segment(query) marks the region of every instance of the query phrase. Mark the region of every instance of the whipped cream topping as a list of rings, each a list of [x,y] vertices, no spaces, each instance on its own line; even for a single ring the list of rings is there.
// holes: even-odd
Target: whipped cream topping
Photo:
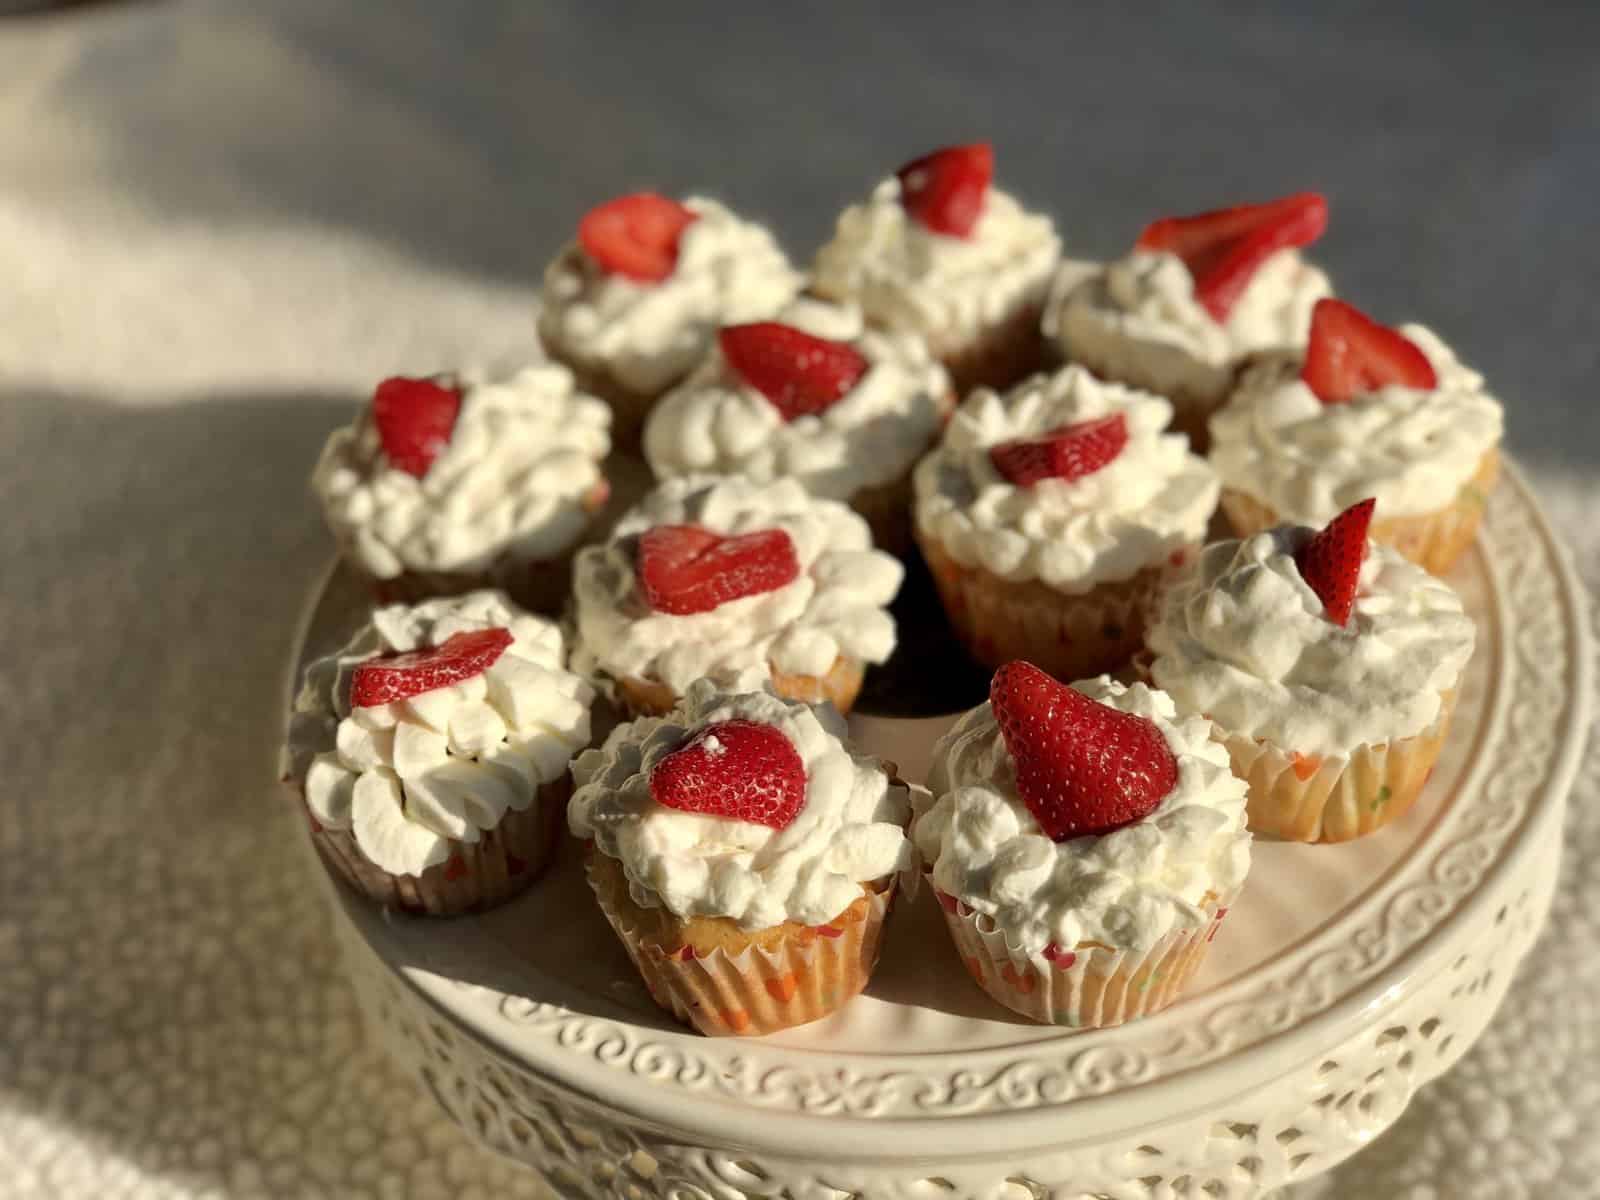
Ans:
[[[683,203],[698,215],[679,237],[677,263],[671,275],[659,282],[644,282],[606,272],[574,242],[565,248],[546,270],[539,319],[539,333],[547,349],[562,360],[611,377],[637,393],[657,393],[681,378],[703,357],[719,326],[762,319],[777,311],[797,293],[803,282],[771,234],[763,226],[741,219],[716,201],[690,196]]]
[[[389,580],[405,571],[480,571],[505,558],[530,562],[558,556],[576,541],[589,521],[582,501],[603,479],[600,464],[610,450],[608,407],[575,389],[572,374],[556,364],[540,364],[493,383],[476,370],[438,380],[462,390],[460,410],[449,441],[421,479],[390,465],[368,407],[351,426],[332,434],[310,479],[328,524],[346,556],[373,577]]]
[[[621,518],[606,544],[586,547],[577,556],[574,573],[578,669],[609,675],[659,680],[680,692],[702,676],[729,690],[761,690],[775,668],[786,673],[823,676],[841,655],[872,663],[885,662],[895,645],[895,625],[886,607],[899,589],[904,569],[893,556],[874,550],[868,524],[843,504],[813,497],[794,479],[763,483],[736,477],[723,479],[698,477],[667,480]],[[677,615],[650,610],[641,593],[636,570],[639,536],[652,527],[690,523],[730,537],[777,527],[790,535],[800,574],[784,587],[734,600],[705,613]]]
[[[643,718],[617,728],[600,749],[584,751],[571,768],[577,785],[568,809],[573,835],[593,840],[598,851],[622,862],[633,899],[643,907],[664,908],[683,918],[726,917],[747,929],[767,928],[789,921],[813,926],[828,923],[862,895],[861,884],[893,874],[910,863],[910,844],[903,829],[910,815],[904,787],[891,787],[890,775],[876,759],[854,753],[845,741],[843,720],[828,706],[815,708],[763,694],[726,695],[709,681],[698,681],[668,716]],[[666,808],[653,800],[648,780],[656,764],[706,726],[735,719],[759,722],[779,730],[795,746],[807,773],[804,805],[792,822],[781,831],[760,824]]]
[[[644,430],[644,453],[658,479],[690,474],[743,475],[763,482],[785,477],[799,478],[814,494],[844,501],[862,489],[886,484],[906,474],[934,439],[952,403],[950,379],[918,337],[866,329],[859,309],[804,298],[785,308],[775,319],[818,337],[849,343],[871,364],[854,388],[824,411],[785,422],[776,407],[731,369],[714,343],[706,361],[684,383],[657,403]]]
[[[818,252],[814,268],[813,290],[826,297],[856,302],[875,325],[920,333],[942,351],[972,339],[1027,306],[1043,303],[1060,250],[1060,240],[1048,216],[1025,212],[1011,196],[993,187],[988,188],[979,218],[967,238],[932,232],[907,214],[900,200],[900,182],[892,177],[880,183],[865,203],[849,206],[840,216],[834,238]]]
[[[1223,324],[1217,322],[1195,296],[1192,276],[1182,259],[1170,252],[1141,250],[1107,264],[1064,262],[1052,287],[1045,323],[1069,359],[1083,362],[1102,375],[1163,394],[1180,392],[1217,400],[1227,391],[1241,358],[1249,354],[1304,347],[1315,302],[1332,293],[1328,277],[1291,248],[1272,254],[1251,278]]]
[[[925,458],[915,472],[916,520],[923,535],[935,539],[957,561],[1014,581],[1039,580],[1060,591],[1078,595],[1102,582],[1121,581],[1165,559],[1173,550],[1201,541],[1218,496],[1219,486],[1208,464],[1189,452],[1185,437],[1165,432],[1173,410],[1165,398],[1097,380],[1079,365],[1052,374],[1033,376],[1002,396],[988,389],[976,389],[957,409],[937,450]],[[988,450],[996,444],[1117,412],[1125,414],[1129,440],[1118,457],[1101,469],[1075,480],[1047,479],[1026,488],[1013,485],[992,464]]]
[[[1323,603],[1301,577],[1292,555],[1315,532],[1308,527],[1282,526],[1242,539],[1208,545],[1191,569],[1169,587],[1146,639],[1153,656],[1152,679],[1171,693],[1181,710],[1204,713],[1226,734],[1263,738],[1286,750],[1309,755],[1344,756],[1361,746],[1419,734],[1439,716],[1442,692],[1454,688],[1473,651],[1475,628],[1452,588],[1385,546],[1369,541],[1351,617],[1342,628],[1326,618]]]
[[[1272,359],[1246,370],[1230,403],[1212,417],[1211,461],[1226,486],[1255,497],[1285,520],[1321,525],[1360,499],[1376,498],[1378,518],[1434,512],[1449,505],[1503,435],[1501,404],[1486,391],[1482,376],[1463,365],[1435,334],[1420,325],[1404,325],[1398,331],[1418,346],[1434,367],[1438,386],[1425,390],[1392,385],[1326,406],[1299,377],[1300,361]]]
[[[593,688],[564,667],[563,639],[556,624],[525,613],[498,591],[485,590],[417,605],[379,608],[345,648],[308,666],[291,718],[286,751],[286,774],[302,787],[309,811],[325,829],[351,830],[363,856],[393,875],[416,875],[448,859],[450,841],[475,842],[510,810],[527,810],[540,786],[563,776],[574,754],[589,742]],[[349,698],[355,668],[374,657],[441,645],[454,634],[505,627],[514,639],[486,672],[388,704],[352,708]]]
[[[1153,721],[1176,758],[1179,773],[1174,788],[1147,816],[1107,834],[1082,836],[1056,844],[1045,834],[1018,794],[1014,764],[988,702],[966,713],[934,747],[929,787],[935,801],[913,824],[913,838],[937,888],[993,919],[1013,947],[1037,956],[1051,941],[1065,951],[1090,941],[1117,949],[1144,950],[1171,931],[1202,928],[1210,918],[1203,905],[1228,898],[1242,885],[1250,864],[1250,836],[1246,828],[1246,785],[1232,774],[1226,749],[1211,739],[1211,723],[1198,716],[1180,716],[1170,696],[1137,683],[1127,687],[1104,676],[1071,685],[1092,699]]]

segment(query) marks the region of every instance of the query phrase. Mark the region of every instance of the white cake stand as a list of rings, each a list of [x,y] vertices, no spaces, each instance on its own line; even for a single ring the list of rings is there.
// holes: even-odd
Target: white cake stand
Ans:
[[[967,980],[926,890],[896,911],[883,961],[867,993],[830,1020],[765,1039],[707,1040],[676,1026],[653,1005],[590,898],[571,853],[522,900],[483,916],[430,922],[377,909],[327,876],[308,849],[306,861],[326,887],[350,973],[374,1033],[458,1122],[489,1146],[538,1170],[559,1197],[670,1200],[960,1200],[1240,1198],[1329,1169],[1393,1123],[1417,1088],[1453,1065],[1484,1029],[1547,914],[1557,871],[1563,803],[1575,770],[1593,685],[1578,585],[1520,475],[1512,469],[1494,497],[1482,540],[1456,578],[1481,629],[1449,742],[1422,801],[1392,828],[1351,844],[1321,848],[1259,841],[1248,885],[1189,994],[1170,1011],[1114,1030],[1071,1032],[1019,1023]],[[859,740],[920,779],[932,740],[949,719],[852,719]],[[362,598],[335,572],[308,618],[301,658],[337,645],[356,621]]]

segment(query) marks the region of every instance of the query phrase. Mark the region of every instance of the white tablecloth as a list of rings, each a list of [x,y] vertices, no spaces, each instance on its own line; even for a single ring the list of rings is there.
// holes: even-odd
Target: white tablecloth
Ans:
[[[509,1197],[534,1194],[529,1175],[478,1150],[364,1040],[320,907],[273,805],[281,678],[295,614],[330,549],[303,486],[319,443],[377,376],[468,361],[509,362],[528,351],[535,272],[587,195],[676,172],[739,179],[741,163],[693,143],[668,160],[656,144],[672,127],[640,96],[627,119],[634,141],[596,144],[608,85],[557,51],[580,17],[568,9],[497,5],[482,29],[411,3],[368,7],[360,21],[339,6],[128,4],[0,24],[0,569],[0,710],[7,754],[0,814],[0,1195],[73,1197],[321,1195]],[[1552,923],[1485,1040],[1448,1078],[1421,1093],[1396,1129],[1309,1194],[1372,1197],[1576,1197],[1596,1194],[1600,1155],[1600,752],[1590,748],[1572,807],[1566,858]],[[1600,591],[1600,524],[1592,519],[1600,445],[1572,445],[1561,399],[1506,386],[1516,403],[1546,406],[1513,419],[1513,452],[1521,453],[1592,589]],[[682,79],[676,117],[709,120],[730,95],[785,133],[756,65],[745,65],[715,94]],[[866,145],[841,123],[835,145],[856,164],[902,154],[900,143]],[[507,29],[544,49],[536,79],[518,77]],[[804,200],[813,237],[842,191],[831,184]],[[1537,329],[1506,352],[1536,362]],[[1440,306],[1458,280],[1430,273]],[[1407,229],[1427,214],[1412,207],[1393,219]],[[508,153],[523,122],[527,154]],[[938,135],[917,125],[912,150]]]

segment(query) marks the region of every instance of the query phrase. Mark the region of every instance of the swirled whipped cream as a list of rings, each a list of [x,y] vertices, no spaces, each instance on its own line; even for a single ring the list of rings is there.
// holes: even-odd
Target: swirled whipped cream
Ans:
[[[1379,517],[1423,514],[1447,507],[1502,438],[1503,418],[1500,403],[1484,388],[1483,376],[1463,365],[1435,334],[1420,325],[1404,325],[1398,330],[1424,353],[1436,371],[1437,387],[1425,391],[1392,384],[1337,404],[1324,404],[1300,378],[1300,362],[1289,359],[1269,360],[1246,370],[1231,401],[1211,418],[1212,446],[1210,460],[1226,486],[1255,497],[1285,520],[1321,525],[1360,499],[1375,497]]]
[[[1223,324],[1217,322],[1195,296],[1192,274],[1181,258],[1168,252],[1141,250],[1107,264],[1064,262],[1052,287],[1044,324],[1070,360],[1081,362],[1100,375],[1166,395],[1177,393],[1219,400],[1227,390],[1244,355],[1305,346],[1314,303],[1332,292],[1327,275],[1290,248],[1271,255],[1251,278]]]
[[[892,177],[881,182],[866,202],[848,207],[839,218],[834,238],[817,253],[812,288],[818,295],[857,303],[870,321],[885,328],[911,331],[926,337],[939,353],[948,353],[1026,307],[1043,303],[1060,251],[1060,240],[1048,216],[1025,212],[1011,196],[993,187],[988,188],[979,217],[968,237],[956,237],[929,230],[907,214],[900,200],[900,182]]]
[[[887,659],[895,644],[895,625],[886,608],[899,589],[904,569],[893,556],[874,549],[867,523],[842,503],[814,498],[793,478],[761,483],[742,478],[685,477],[664,482],[621,519],[605,544],[583,548],[574,565],[574,590],[578,643],[574,660],[579,669],[611,676],[659,680],[681,693],[696,679],[708,678],[727,690],[747,691],[765,688],[773,671],[821,676],[842,656],[879,664]],[[730,537],[775,528],[790,535],[800,570],[796,578],[780,588],[727,602],[708,612],[682,615],[653,611],[644,600],[636,573],[639,536],[656,526],[693,524]]]
[[[857,308],[802,298],[786,308],[774,319],[821,338],[850,343],[871,365],[853,388],[824,411],[785,422],[777,408],[729,367],[715,344],[701,368],[655,405],[644,431],[643,451],[658,479],[693,474],[744,475],[763,482],[785,477],[799,478],[814,494],[844,501],[862,489],[889,483],[907,473],[936,436],[952,402],[950,378],[918,337],[867,329]]]
[[[604,482],[600,464],[610,450],[608,407],[575,389],[571,372],[555,364],[540,364],[493,383],[477,370],[440,380],[462,391],[461,407],[448,443],[421,478],[390,465],[369,408],[352,425],[331,435],[310,480],[328,524],[346,556],[373,577],[389,580],[407,570],[479,572],[503,558],[534,561],[558,556],[576,541],[589,521],[583,500]]]
[[[913,838],[937,888],[993,919],[1013,947],[1037,956],[1051,942],[1066,951],[1089,941],[1117,949],[1144,950],[1171,931],[1202,928],[1211,918],[1204,906],[1229,897],[1242,885],[1250,865],[1250,836],[1246,828],[1246,785],[1232,774],[1227,750],[1210,738],[1211,723],[1200,716],[1180,716],[1170,696],[1139,683],[1126,687],[1104,676],[1071,685],[1093,700],[1153,721],[1179,765],[1176,786],[1147,816],[1107,834],[1082,836],[1056,844],[1044,833],[1018,793],[1014,764],[988,702],[966,713],[934,747],[929,788],[936,800],[913,824]]]
[[[1226,540],[1207,546],[1191,569],[1169,587],[1146,638],[1154,659],[1150,675],[1186,711],[1205,713],[1224,734],[1261,738],[1303,755],[1344,756],[1361,746],[1419,734],[1439,716],[1442,693],[1454,688],[1473,651],[1475,627],[1452,588],[1385,546],[1369,541],[1352,614],[1343,627],[1327,619],[1322,602],[1302,578],[1292,555],[1315,531],[1301,526],[1281,526],[1241,540]]]
[[[843,721],[828,705],[817,708],[763,694],[727,695],[709,681],[698,681],[668,716],[642,718],[615,730],[601,749],[585,751],[571,767],[577,786],[569,806],[569,824],[576,837],[593,840],[598,851],[622,862],[633,899],[643,907],[664,908],[683,918],[726,917],[747,929],[767,928],[790,921],[813,926],[828,923],[862,895],[861,885],[895,873],[910,862],[907,789],[895,783],[878,760],[854,753],[845,741]],[[667,808],[653,800],[649,778],[656,764],[706,726],[735,719],[757,722],[778,729],[794,746],[806,770],[805,803],[782,831],[754,823]]]
[[[703,357],[719,326],[762,319],[781,309],[799,290],[803,281],[769,231],[758,224],[741,219],[714,200],[690,196],[683,203],[698,216],[680,235],[675,270],[664,281],[644,282],[602,270],[574,241],[546,269],[538,324],[543,345],[555,356],[578,367],[609,376],[636,393],[658,393],[682,377]]]
[[[565,668],[562,637],[556,624],[524,613],[498,591],[484,590],[416,605],[380,607],[344,649],[309,665],[291,717],[286,750],[286,776],[302,788],[310,814],[326,829],[351,830],[363,856],[393,875],[416,875],[448,859],[450,841],[474,843],[512,810],[527,810],[540,786],[563,776],[573,756],[589,742],[592,686]],[[359,665],[376,657],[438,646],[457,633],[504,627],[514,640],[480,675],[379,706],[351,707],[351,678]]]
[[[1162,397],[1097,380],[1083,367],[1070,366],[1052,375],[1033,376],[1002,396],[988,389],[976,389],[957,409],[938,448],[920,463],[915,473],[916,519],[922,535],[935,539],[959,564],[981,568],[1012,581],[1038,580],[1062,592],[1081,595],[1099,583],[1124,580],[1165,559],[1173,550],[1202,541],[1220,487],[1207,463],[1189,452],[1185,437],[1166,432],[1173,406]],[[1047,479],[1028,487],[1015,486],[993,466],[989,452],[993,445],[1118,412],[1125,414],[1129,440],[1119,456],[1104,467],[1076,480]]]

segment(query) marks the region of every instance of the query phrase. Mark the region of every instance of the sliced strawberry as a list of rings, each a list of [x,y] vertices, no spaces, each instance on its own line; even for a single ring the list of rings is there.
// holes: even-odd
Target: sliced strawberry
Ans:
[[[791,741],[776,728],[750,720],[736,719],[709,725],[656,764],[649,777],[650,794],[660,805],[681,811],[735,819],[784,830],[804,806],[807,780],[803,762]]]
[[[462,398],[459,390],[441,384],[432,379],[394,377],[382,381],[375,391],[372,402],[372,415],[385,456],[395,468],[419,478],[424,477],[435,459],[449,443],[459,412]]]
[[[907,163],[896,171],[901,187],[901,203],[910,216],[931,231],[961,238],[969,236],[981,213],[985,196],[993,175],[993,149],[987,142],[944,148]]]
[[[698,218],[696,213],[673,200],[653,193],[638,193],[617,198],[593,209],[581,219],[578,231],[580,245],[605,271],[643,282],[657,282],[669,276],[676,266],[679,240],[685,228]]]
[[[1328,619],[1337,625],[1345,626],[1353,609],[1361,567],[1367,550],[1367,533],[1375,510],[1375,499],[1369,498],[1355,504],[1338,515],[1322,530],[1311,537],[1295,554],[1295,561],[1303,579],[1323,602]]]
[[[1047,478],[1075,480],[1099,470],[1114,460],[1127,445],[1128,435],[1125,414],[1118,412],[1107,416],[1057,427],[1038,436],[999,443],[990,448],[990,458],[996,470],[1016,486],[1027,487]]]
[[[726,327],[719,332],[719,346],[730,368],[774,405],[785,422],[824,411],[850,391],[869,367],[868,361],[849,344],[816,337],[778,322],[760,322]]]
[[[513,640],[512,634],[504,627],[457,633],[438,646],[363,662],[353,671],[350,699],[354,707],[368,707],[392,702],[457,683],[480,674],[494,664]]]
[[[1019,795],[1048,837],[1057,842],[1080,836],[1106,834],[1144,817],[1176,786],[1177,762],[1161,731],[1149,720],[1091,700],[1027,662],[1017,660],[1003,665],[992,678],[990,697],[992,709],[1014,764]]]
[[[677,615],[704,613],[739,598],[775,590],[794,580],[800,572],[794,544],[788,533],[780,529],[761,530],[738,536],[724,536],[696,525],[669,525],[650,528],[640,537],[636,571],[644,599],[652,610]]]
[[[1146,227],[1135,244],[1138,248],[1171,252],[1184,260],[1193,280],[1196,297],[1218,323],[1224,322],[1256,271],[1275,251],[1308,245],[1318,239],[1326,229],[1328,214],[1326,199],[1318,193],[1299,193],[1261,204],[1234,207],[1186,217],[1164,218]]]
[[[1397,331],[1375,322],[1353,306],[1332,298],[1324,298],[1314,305],[1307,351],[1301,377],[1324,404],[1343,403],[1362,393],[1374,391],[1391,384],[1425,391],[1437,387],[1436,371],[1421,349]]]

